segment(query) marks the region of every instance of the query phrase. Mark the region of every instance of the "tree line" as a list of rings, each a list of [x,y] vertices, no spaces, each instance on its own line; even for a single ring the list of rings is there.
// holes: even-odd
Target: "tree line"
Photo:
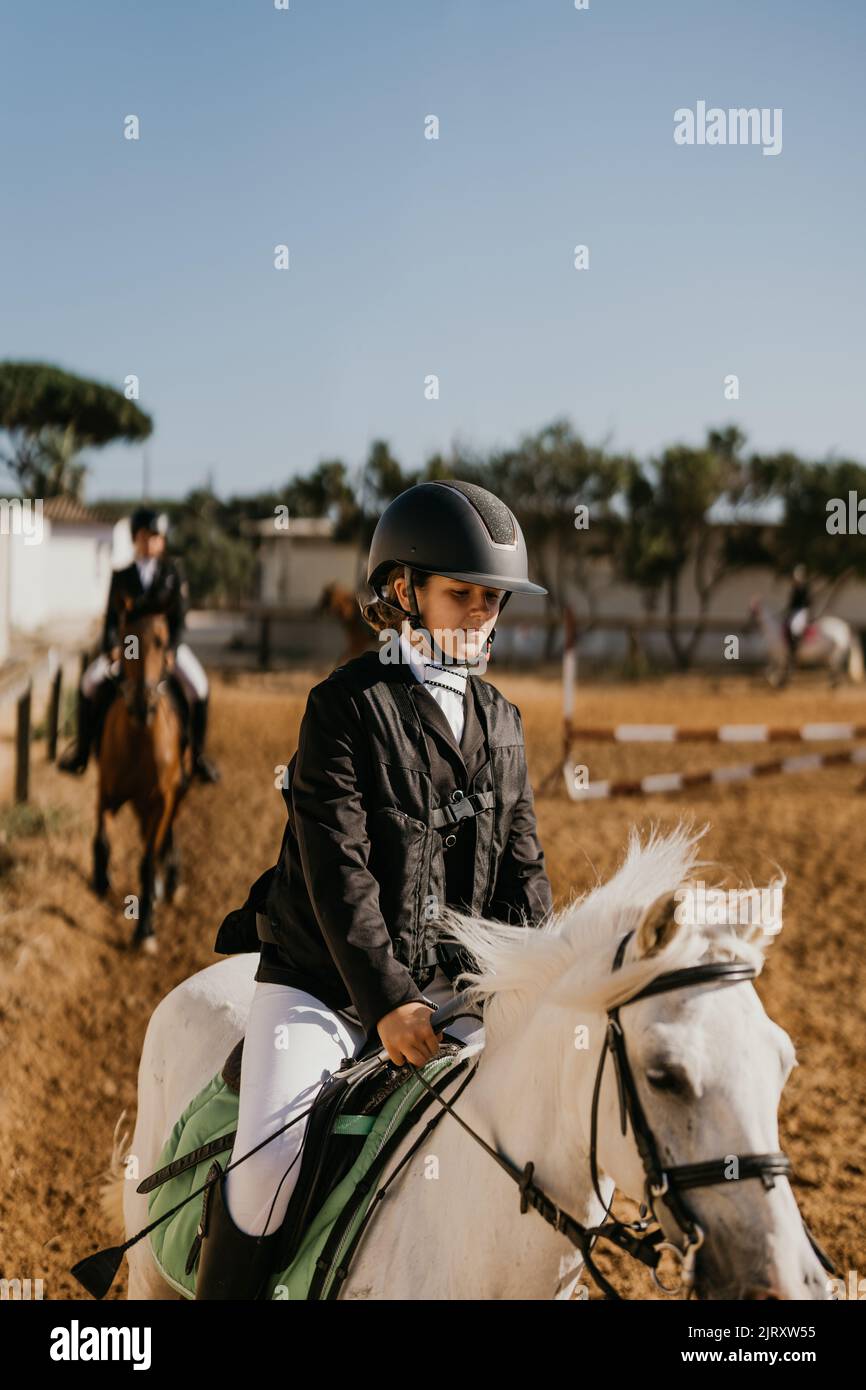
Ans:
[[[762,565],[781,575],[803,562],[812,576],[817,606],[823,609],[846,580],[866,577],[866,542],[858,529],[828,529],[828,511],[835,499],[866,498],[866,466],[849,459],[806,460],[791,452],[761,453],[748,449],[746,435],[735,425],[708,430],[702,444],[676,443],[645,459],[585,441],[563,417],[505,448],[479,452],[458,444],[413,469],[396,458],[386,440],[374,441],[360,469],[329,458],[275,489],[220,499],[211,487],[196,488],[183,499],[148,499],[170,516],[172,548],[182,554],[196,605],[226,606],[255,596],[257,539],[246,524],[287,510],[290,517],[329,517],[337,540],[354,543],[363,557],[382,509],[402,491],[420,482],[453,477],[476,483],[499,495],[518,515],[532,560],[533,575],[548,589],[547,610],[555,615],[570,592],[580,594],[579,622],[584,629],[595,624],[605,586],[624,582],[637,586],[646,613],[664,616],[673,659],[680,668],[689,666],[715,594],[725,579],[746,566]],[[0,461],[23,497],[82,496],[87,472],[86,451],[114,441],[143,442],[153,430],[152,419],[122,392],[45,364],[0,362]],[[697,594],[698,621],[686,630],[677,622],[687,586]],[[131,508],[131,499],[118,499],[100,508],[118,517]]]

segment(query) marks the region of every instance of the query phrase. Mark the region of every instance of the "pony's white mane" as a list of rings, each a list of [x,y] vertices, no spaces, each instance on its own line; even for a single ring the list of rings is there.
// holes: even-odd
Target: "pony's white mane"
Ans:
[[[685,887],[696,869],[710,862],[697,859],[696,848],[708,827],[694,832],[681,822],[666,836],[652,827],[645,842],[632,826],[625,860],[611,879],[575,900],[536,929],[470,916],[447,906],[440,920],[439,936],[459,942],[477,962],[478,970],[461,974],[456,987],[471,990],[470,997],[484,1004],[485,1025],[511,1029],[529,1004],[543,994],[545,1005],[580,1006],[583,1012],[601,1012],[629,998],[659,974],[703,961],[726,960],[746,962],[760,972],[769,938],[760,926],[731,924],[718,926],[679,924],[665,945],[647,954],[636,954],[636,935],[630,939],[620,970],[611,972],[617,947],[624,934],[637,930],[648,909],[659,900]]]

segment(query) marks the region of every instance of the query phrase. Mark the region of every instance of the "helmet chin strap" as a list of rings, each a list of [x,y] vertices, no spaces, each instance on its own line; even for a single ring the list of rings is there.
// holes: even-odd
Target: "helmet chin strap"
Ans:
[[[468,662],[448,661],[447,656],[437,641],[433,633],[426,628],[421,614],[410,566],[406,565],[404,569],[404,576],[409,597],[410,613],[406,617],[413,631],[422,630],[426,635],[426,644],[430,650],[430,659],[441,665],[468,666]]]
[[[408,592],[411,611],[407,612],[401,605],[388,599],[379,591],[379,586],[375,586],[376,595],[380,602],[400,613],[413,630],[423,630],[429,639],[428,645],[432,648],[431,660],[435,661],[444,666],[463,666],[469,670],[478,664],[479,658],[470,661],[456,661],[443,651],[433,635],[425,626],[420,610],[412,577],[411,566],[404,564],[404,576]],[[496,633],[495,628],[490,631],[486,640],[485,660],[489,659]],[[506,591],[498,607],[500,615],[511,595],[511,591]]]
[[[413,631],[421,629],[427,634],[428,644],[433,651],[430,659],[446,667],[464,667],[469,671],[477,665],[479,657],[471,661],[454,659],[443,651],[432,632],[426,629],[421,615],[410,566],[404,565],[404,576],[408,592],[411,611],[405,615]],[[492,629],[487,638],[485,660],[489,658],[496,630]]]

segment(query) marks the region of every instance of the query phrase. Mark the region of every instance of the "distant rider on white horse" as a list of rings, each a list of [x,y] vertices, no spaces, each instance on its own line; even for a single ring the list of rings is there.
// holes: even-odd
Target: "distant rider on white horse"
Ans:
[[[787,607],[784,628],[792,660],[795,658],[797,648],[808,626],[812,601],[812,595],[805,565],[798,563],[792,571],[792,586]]]

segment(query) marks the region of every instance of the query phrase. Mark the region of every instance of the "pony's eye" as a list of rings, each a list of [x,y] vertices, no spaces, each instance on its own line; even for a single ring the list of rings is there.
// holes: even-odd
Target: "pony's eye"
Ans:
[[[654,1070],[647,1070],[646,1079],[655,1090],[676,1094],[683,1090],[683,1078],[676,1073],[666,1069],[659,1068]]]

